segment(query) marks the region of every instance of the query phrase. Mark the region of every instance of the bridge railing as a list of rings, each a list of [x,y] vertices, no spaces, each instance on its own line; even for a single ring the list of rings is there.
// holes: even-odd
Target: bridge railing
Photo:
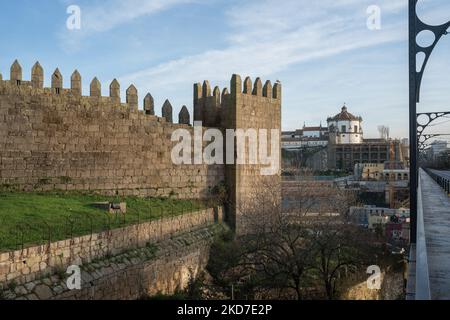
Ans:
[[[421,177],[419,173],[419,180],[417,194],[417,201],[418,199],[417,208],[417,241],[415,249],[416,254],[415,269],[416,278],[415,285],[415,300],[431,300],[428,260],[426,240],[424,218],[424,214],[422,197]]]
[[[447,177],[433,170],[426,168],[428,169],[424,169],[430,177],[434,180],[450,195],[450,178]]]

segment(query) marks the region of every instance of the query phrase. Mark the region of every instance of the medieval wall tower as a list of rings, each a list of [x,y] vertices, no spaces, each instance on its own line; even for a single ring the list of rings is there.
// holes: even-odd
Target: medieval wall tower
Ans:
[[[226,87],[220,94],[220,89],[216,86],[212,94],[209,82],[205,81],[202,86],[199,82],[194,85],[194,120],[203,121],[204,125],[221,128],[224,132],[229,129],[246,131],[253,128],[259,132],[263,129],[267,130],[269,140],[277,139],[278,150],[268,150],[269,153],[277,152],[281,155],[281,144],[280,140],[281,134],[281,85],[278,81],[273,87],[269,80],[263,86],[260,78],[256,79],[254,85],[248,76],[243,83],[240,75],[233,75],[230,85],[230,92]],[[270,201],[274,201],[279,208],[281,201],[281,159],[278,157],[277,172],[273,175],[263,175],[260,170],[267,165],[261,163],[255,164],[248,163],[242,164],[225,164],[225,179],[229,194],[228,213],[229,223],[236,228],[236,233],[243,233],[246,225],[242,220],[242,215],[255,192],[271,197]],[[226,153],[232,152],[236,157],[236,144],[231,152],[225,147]],[[278,132],[278,136],[272,138],[271,133],[274,129]],[[249,147],[247,139],[246,155],[248,155]]]

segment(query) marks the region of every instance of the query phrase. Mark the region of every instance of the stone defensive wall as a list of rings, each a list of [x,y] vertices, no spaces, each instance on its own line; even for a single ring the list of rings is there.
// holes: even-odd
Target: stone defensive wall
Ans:
[[[71,265],[84,265],[96,260],[118,255],[129,250],[140,248],[169,239],[174,236],[216,224],[221,224],[224,218],[222,207],[216,207],[182,215],[162,219],[103,232],[60,241],[0,254],[0,284],[4,287],[9,283],[24,284],[65,269]]]
[[[70,81],[70,88],[63,88],[63,76],[57,68],[51,77],[51,88],[44,88],[44,70],[38,62],[31,69],[31,81],[23,80],[22,68],[16,60],[11,67],[9,80],[4,80],[0,73],[0,189],[27,191],[72,190],[93,191],[108,195],[127,195],[161,197],[172,196],[195,199],[209,197],[213,188],[224,181],[228,188],[231,202],[237,207],[241,198],[250,188],[248,182],[254,181],[263,165],[209,165],[205,164],[175,165],[171,158],[172,149],[178,142],[171,141],[172,131],[182,128],[193,133],[190,114],[184,105],[178,116],[178,124],[173,123],[173,109],[168,99],[162,106],[162,117],[156,117],[153,97],[148,93],[143,100],[143,111],[138,108],[138,90],[131,84],[126,91],[126,102],[121,102],[119,81],[113,80],[109,87],[110,95],[106,97],[101,96],[101,84],[96,77],[90,82],[90,96],[82,96],[82,78],[78,71],[73,72]],[[230,84],[230,91],[226,88],[221,92],[217,86],[213,91],[208,81],[194,85],[194,120],[203,122],[203,126],[224,129],[275,129],[281,131],[281,84],[268,81],[263,85],[259,77],[253,83],[248,76],[243,82],[239,75],[233,75]],[[237,175],[243,175],[245,179],[239,179]]]
[[[13,300],[135,300],[160,294],[169,295],[175,294],[179,290],[186,288],[191,278],[197,277],[207,265],[210,254],[210,246],[216,236],[228,230],[224,224],[216,224],[178,235],[160,242],[155,245],[128,251],[113,257],[106,257],[81,266],[81,290],[70,290],[67,286],[67,279],[70,275],[64,274],[46,276],[27,282],[6,287],[0,294],[2,299]]]
[[[172,149],[179,141],[171,141],[172,133],[178,129],[185,129],[195,136],[188,110],[184,105],[178,116],[178,124],[174,123],[172,106],[167,99],[162,108],[162,117],[155,116],[154,98],[148,93],[143,100],[143,110],[139,110],[138,90],[132,84],[126,91],[126,102],[121,101],[119,81],[113,80],[110,85],[108,97],[101,96],[101,84],[96,77],[91,81],[89,97],[82,94],[82,77],[77,70],[71,75],[70,88],[63,88],[63,76],[57,68],[51,76],[51,88],[44,88],[44,70],[38,62],[32,67],[30,80],[24,80],[20,64],[16,60],[11,67],[9,80],[4,80],[0,73],[0,191],[85,191],[107,195],[158,197],[174,197],[188,199],[202,199],[214,197],[215,187],[225,185],[228,198],[224,201],[227,223],[238,234],[246,232],[240,217],[246,202],[262,189],[271,191],[270,203],[277,205],[281,203],[281,158],[275,158],[272,163],[211,165],[206,164],[176,165],[171,159]],[[180,240],[176,250],[172,250],[171,237],[183,233],[192,240],[189,234],[223,220],[222,207],[57,242],[7,253],[0,254],[0,293],[9,287],[10,296],[44,299],[66,294],[53,276],[68,266],[74,264],[91,265],[92,288],[75,297],[72,292],[67,293],[67,298],[137,298],[137,294],[159,290],[170,293],[174,291],[174,287],[186,281],[186,266],[202,268],[207,260],[208,246],[198,237],[199,247],[183,248],[182,244],[186,239]],[[281,83],[263,82],[258,77],[253,84],[248,76],[243,82],[239,75],[233,75],[229,89],[212,89],[208,81],[194,85],[194,121],[202,121],[204,128],[232,129],[236,130],[259,129],[268,130],[273,144],[269,143],[266,156],[281,151]],[[131,265],[115,265],[106,271],[99,271],[93,260],[104,259],[123,254],[128,250],[143,250],[157,240],[170,244],[161,247],[162,252],[157,264],[125,258]],[[260,173],[270,164],[276,171],[271,176]],[[123,292],[129,283],[129,279],[138,279],[127,294]],[[233,150],[225,150],[225,154],[236,155],[236,145]],[[148,286],[145,290],[138,288],[140,282]],[[164,251],[168,258],[164,261]],[[271,135],[274,130],[276,139]]]
[[[70,190],[97,191],[107,195],[127,195],[160,197],[173,196],[180,198],[207,198],[212,188],[224,180],[224,168],[220,165],[174,165],[171,158],[172,147],[177,143],[171,141],[171,135],[174,130],[181,128],[194,132],[190,124],[190,116],[186,107],[181,108],[178,124],[173,123],[172,106],[167,99],[163,106],[162,117],[155,116],[154,101],[149,93],[143,100],[143,110],[138,110],[138,91],[132,84],[126,91],[126,102],[122,102],[120,96],[120,85],[116,79],[110,85],[110,97],[101,97],[101,85],[97,78],[90,83],[90,96],[82,96],[81,75],[76,70],[71,77],[71,89],[63,88],[63,78],[58,69],[52,75],[51,88],[43,88],[44,72],[39,63],[34,64],[31,74],[31,81],[23,81],[21,65],[16,61],[11,68],[10,80],[4,80],[0,74],[0,188],[24,191]]]

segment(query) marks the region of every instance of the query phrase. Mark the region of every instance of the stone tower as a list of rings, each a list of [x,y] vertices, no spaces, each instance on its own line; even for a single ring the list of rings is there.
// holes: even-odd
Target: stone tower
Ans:
[[[281,97],[281,85],[278,81],[274,86],[268,80],[263,87],[261,80],[257,78],[253,87],[251,79],[247,77],[243,84],[240,75],[232,75],[230,92],[225,88],[220,96],[220,90],[216,87],[211,95],[209,82],[205,81],[202,86],[198,83],[194,85],[194,113],[196,121],[202,121],[204,126],[220,128],[224,133],[229,129],[236,131],[241,129],[244,133],[253,129],[260,133],[266,131],[269,138],[269,153],[278,153],[276,172],[272,174],[263,174],[261,169],[267,167],[259,161],[255,164],[248,161],[244,164],[228,164],[228,159],[224,159],[225,163],[225,181],[228,193],[227,214],[228,223],[240,234],[247,232],[243,216],[243,212],[248,204],[253,202],[250,198],[257,193],[263,194],[270,187],[271,201],[277,210],[281,210]],[[231,155],[236,161],[237,147],[234,143],[234,150],[225,149],[226,157]],[[272,151],[271,144],[274,140],[277,149]],[[272,136],[272,130],[279,134]],[[251,148],[246,144],[246,152]],[[224,144],[228,146],[228,140]]]

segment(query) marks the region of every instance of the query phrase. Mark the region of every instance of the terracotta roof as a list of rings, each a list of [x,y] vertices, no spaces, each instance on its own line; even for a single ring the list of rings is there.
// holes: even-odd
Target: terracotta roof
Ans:
[[[320,127],[305,127],[301,130],[306,131],[320,131],[323,129]]]
[[[354,116],[353,114],[349,113],[346,106],[343,106],[341,112],[332,118],[329,118],[328,121],[351,121],[362,121],[362,118],[360,117]]]

